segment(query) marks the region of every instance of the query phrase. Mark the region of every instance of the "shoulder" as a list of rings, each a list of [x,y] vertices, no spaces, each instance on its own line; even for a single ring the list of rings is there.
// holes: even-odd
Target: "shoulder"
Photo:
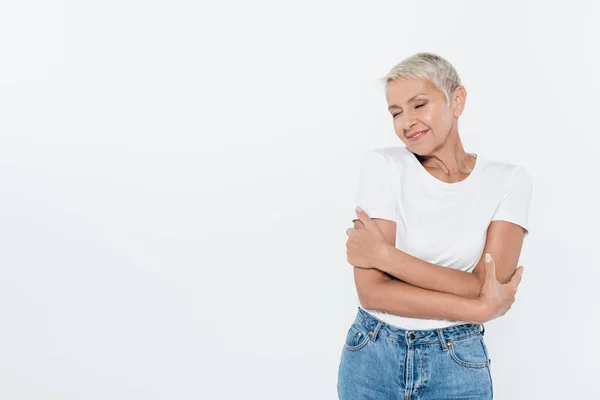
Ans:
[[[524,166],[493,159],[489,159],[485,156],[481,158],[484,160],[483,171],[487,179],[493,179],[505,185],[515,185],[513,184],[532,186],[532,178],[530,173]]]
[[[410,151],[406,147],[398,146],[392,146],[388,147],[384,147],[374,148],[368,151],[366,155],[367,158],[376,158],[384,160],[390,168],[395,168],[400,165],[407,163],[410,159],[410,157],[414,157]]]

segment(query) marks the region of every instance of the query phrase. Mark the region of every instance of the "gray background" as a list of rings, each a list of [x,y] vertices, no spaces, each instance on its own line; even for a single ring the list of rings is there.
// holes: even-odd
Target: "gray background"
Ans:
[[[343,340],[356,311],[352,270],[345,259],[347,216],[354,206],[360,160],[369,148],[399,145],[378,79],[403,58],[419,51],[433,51],[449,59],[458,70],[469,93],[459,129],[466,151],[525,166],[535,180],[529,227],[521,259],[526,268],[515,304],[506,316],[485,324],[497,399],[598,398],[599,347],[596,328],[599,321],[597,239],[599,222],[598,49],[598,4],[590,2],[551,3],[539,1],[476,2],[320,1],[23,1],[0,4],[0,347],[0,399],[333,399]]]

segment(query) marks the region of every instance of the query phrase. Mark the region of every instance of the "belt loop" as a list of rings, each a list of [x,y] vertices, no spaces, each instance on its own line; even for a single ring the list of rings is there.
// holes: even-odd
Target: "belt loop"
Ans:
[[[443,334],[443,330],[442,328],[438,328],[437,331],[440,342],[442,346],[443,351],[447,351],[448,349],[448,347],[445,339]]]
[[[481,329],[482,327],[481,334],[484,335],[485,331],[485,327],[483,323],[481,323]]]
[[[379,321],[371,336],[371,340],[374,341],[376,340],[378,333],[383,324],[383,322],[381,321]]]

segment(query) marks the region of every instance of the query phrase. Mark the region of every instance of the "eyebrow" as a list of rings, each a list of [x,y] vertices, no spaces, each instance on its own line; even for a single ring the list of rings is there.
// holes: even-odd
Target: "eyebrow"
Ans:
[[[414,100],[417,97],[421,95],[429,95],[426,93],[419,93],[417,94],[416,94],[409,99],[408,98],[408,102],[410,102]],[[401,108],[393,104],[389,106],[388,109],[389,110],[393,108]]]

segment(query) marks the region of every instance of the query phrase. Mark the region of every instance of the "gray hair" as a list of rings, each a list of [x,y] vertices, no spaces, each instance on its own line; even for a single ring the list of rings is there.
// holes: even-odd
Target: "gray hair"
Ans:
[[[399,78],[409,78],[426,79],[431,81],[435,87],[442,91],[445,95],[448,105],[450,105],[450,95],[455,88],[461,84],[460,78],[456,70],[449,61],[436,54],[427,52],[420,52],[406,58],[392,68],[387,75],[382,78],[383,83],[387,86],[388,83]]]

